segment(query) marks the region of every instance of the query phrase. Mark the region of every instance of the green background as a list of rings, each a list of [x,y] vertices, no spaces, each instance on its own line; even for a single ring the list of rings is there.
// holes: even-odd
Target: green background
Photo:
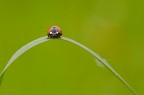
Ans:
[[[143,11],[144,9],[142,0],[132,1],[134,0],[22,0],[0,0],[0,72],[2,70],[14,52],[27,43],[33,40],[46,35],[49,27],[56,25],[60,27],[63,31],[63,36],[71,38],[85,45],[97,53],[108,61],[111,65],[136,91],[140,95],[144,94],[143,87],[144,89],[144,60],[144,30],[143,26],[144,18]],[[3,82],[0,88],[0,95],[133,95],[122,83],[122,82],[118,79],[108,70],[105,67],[101,68],[97,65],[94,57],[86,51],[79,47],[71,43],[61,40],[52,40],[41,44],[33,48],[25,53],[16,60],[8,69],[5,74]]]

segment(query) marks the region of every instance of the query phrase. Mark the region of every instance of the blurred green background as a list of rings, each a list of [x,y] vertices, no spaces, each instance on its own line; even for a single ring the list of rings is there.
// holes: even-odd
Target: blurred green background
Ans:
[[[107,60],[116,71],[133,87],[139,95],[143,95],[144,81],[143,83],[144,77],[144,30],[143,26],[144,18],[143,11],[144,9],[142,0],[133,1],[129,0],[60,0],[0,0],[0,71],[2,70],[14,52],[27,43],[33,40],[46,35],[49,27],[56,25],[60,27],[63,31],[63,36],[71,38],[85,45],[94,51]],[[90,54],[86,51],[79,47],[71,43],[61,40],[52,40],[41,44],[33,48],[25,53],[16,60],[8,69],[5,74],[3,82],[0,88],[0,95],[133,95],[121,82],[121,81],[114,76],[110,71],[105,68],[101,68],[96,65],[95,58]]]

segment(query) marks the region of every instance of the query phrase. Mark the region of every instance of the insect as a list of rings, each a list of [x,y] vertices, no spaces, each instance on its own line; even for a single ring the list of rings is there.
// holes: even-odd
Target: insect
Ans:
[[[57,26],[53,26],[49,28],[51,29],[48,30],[48,35],[47,33],[48,37],[49,38],[60,38],[60,37],[62,34],[62,30]]]

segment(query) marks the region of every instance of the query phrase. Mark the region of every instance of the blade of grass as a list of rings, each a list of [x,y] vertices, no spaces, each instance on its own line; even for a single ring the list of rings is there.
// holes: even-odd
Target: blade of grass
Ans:
[[[1,85],[3,80],[4,74],[5,73],[3,73],[0,78],[0,87]]]
[[[84,49],[97,58],[97,60],[101,62],[102,64],[103,62],[103,65],[109,69],[109,70],[115,74],[117,78],[119,78],[124,85],[135,95],[137,95],[137,94],[133,88],[119,75],[110,65],[106,60],[101,57],[96,53],[87,47],[80,43],[76,41],[66,37],[61,37],[61,39],[65,40],[72,43],[77,45]]]
[[[2,76],[6,70],[12,63],[14,61],[21,55],[28,50],[37,45],[44,42],[49,40],[47,36],[43,37],[42,37],[32,41],[22,47],[14,53],[6,65],[2,71],[0,75],[0,79],[2,79]]]
[[[122,83],[128,87],[131,92],[135,95],[137,95],[137,94],[133,88],[118,74],[110,65],[106,60],[102,58],[96,53],[82,44],[76,41],[66,37],[61,37],[62,40],[65,40],[72,43],[77,45],[84,49],[97,58],[97,60],[103,64],[105,66],[112,72],[118,77],[116,78],[119,78],[122,82]],[[49,40],[47,36],[43,37],[42,37],[35,40],[27,44],[22,47],[17,51],[13,55],[6,65],[2,71],[0,75],[0,81],[1,79],[0,83],[1,83],[4,73],[6,70],[12,63],[14,61],[21,55],[28,50],[33,47],[39,44]]]

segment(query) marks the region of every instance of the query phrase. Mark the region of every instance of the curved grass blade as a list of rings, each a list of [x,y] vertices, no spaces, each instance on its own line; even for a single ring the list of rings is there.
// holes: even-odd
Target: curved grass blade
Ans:
[[[0,76],[1,81],[4,73],[7,69],[12,63],[14,61],[21,55],[28,50],[37,45],[44,42],[49,40],[47,36],[43,37],[42,37],[32,41],[25,45],[15,52],[6,65],[2,71],[0,75]]]
[[[125,84],[134,95],[137,95],[133,88],[116,72],[107,62],[105,59],[101,58],[98,54],[94,52],[90,49],[78,42],[69,38],[65,37],[61,37],[62,40],[65,40],[75,44],[79,46],[84,49],[97,58],[98,62],[99,61],[111,71],[124,83],[124,86]],[[17,51],[13,55],[6,65],[2,71],[0,75],[0,84],[3,78],[4,73],[7,69],[12,63],[14,61],[21,55],[28,50],[33,47],[39,44],[49,40],[47,36],[43,37],[42,37],[35,40],[29,43],[22,47]]]
[[[76,41],[66,37],[61,37],[62,40],[65,40],[72,43],[77,45],[84,49],[97,58],[97,60],[101,62],[101,64],[102,62],[104,66],[105,66],[112,72],[118,77],[116,78],[119,78],[124,85],[135,95],[137,95],[137,94],[133,88],[119,75],[110,65],[106,60],[101,57],[96,53],[82,44]]]
[[[4,74],[5,73],[3,73],[0,78],[0,87],[1,85],[3,80]]]

